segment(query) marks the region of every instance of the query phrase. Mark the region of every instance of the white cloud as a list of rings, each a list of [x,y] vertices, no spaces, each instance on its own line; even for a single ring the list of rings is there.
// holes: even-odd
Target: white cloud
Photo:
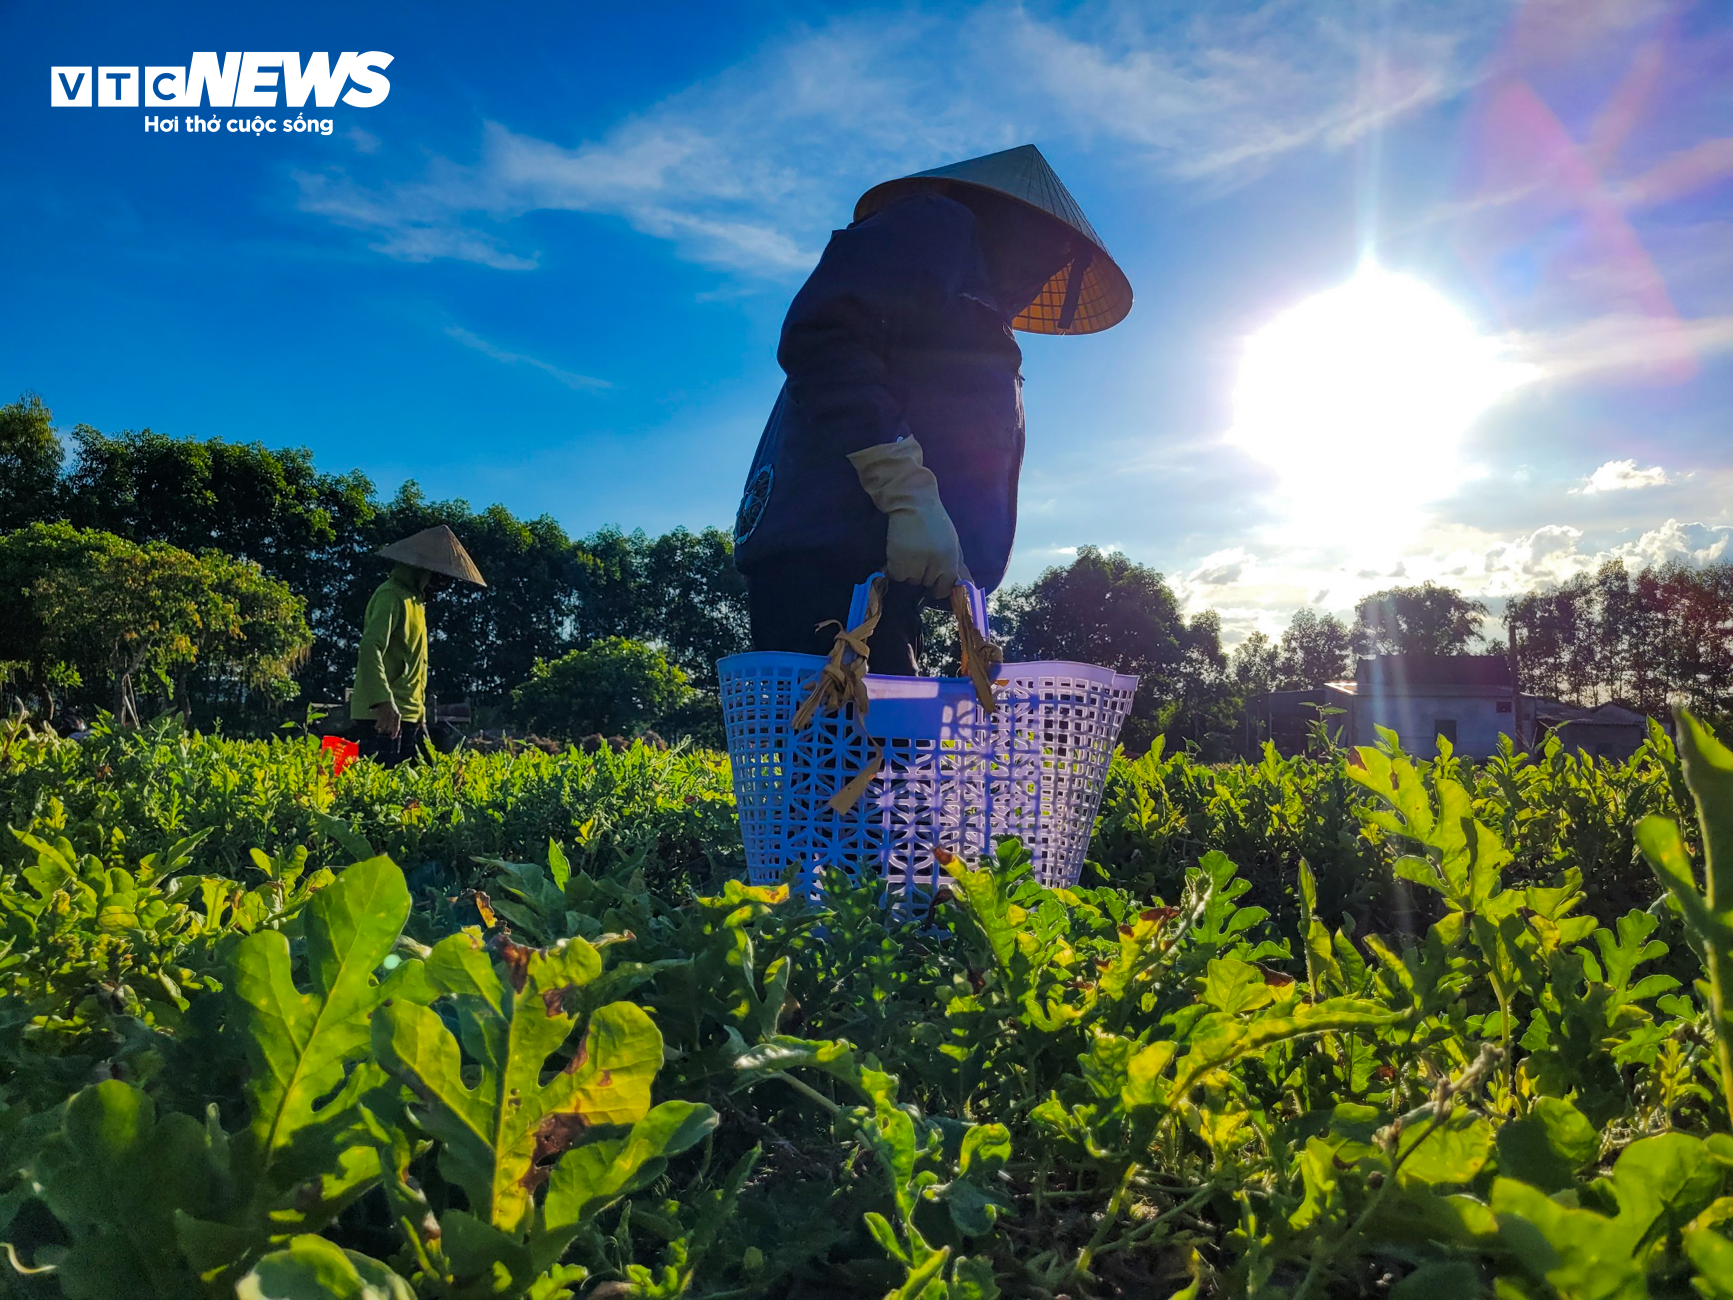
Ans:
[[[294,171],[292,175],[300,188],[300,207],[304,211],[322,215],[343,226],[372,233],[377,237],[369,248],[399,260],[413,262],[452,259],[471,262],[501,270],[531,270],[539,261],[506,250],[497,236],[476,231],[450,219],[448,210],[439,204],[419,202],[412,194],[371,195],[339,173],[321,175]]]
[[[1553,524],[1505,535],[1437,521],[1403,546],[1398,563],[1366,563],[1371,554],[1310,549],[1299,545],[1261,548],[1257,558],[1239,548],[1207,556],[1172,585],[1187,616],[1212,607],[1222,615],[1225,641],[1233,643],[1255,629],[1278,637],[1297,609],[1307,605],[1349,619],[1358,600],[1380,588],[1431,581],[1456,589],[1499,610],[1511,595],[1552,586],[1595,571],[1608,561],[1622,561],[1630,571],[1675,562],[1694,567],[1733,561],[1733,525],[1670,520],[1651,528],[1595,537],[1570,524]],[[1220,560],[1245,555],[1239,575],[1227,579]],[[1495,618],[1487,634],[1499,635]]]
[[[1089,130],[1150,148],[1167,171],[1184,178],[1240,176],[1259,170],[1278,156],[1309,145],[1341,148],[1403,113],[1452,96],[1476,80],[1475,60],[1465,50],[1474,26],[1457,15],[1440,29],[1429,30],[1411,17],[1383,32],[1375,49],[1365,34],[1344,24],[1333,6],[1304,10],[1270,3],[1236,13],[1187,11],[1164,25],[1128,30],[1128,13],[1118,12],[1108,36],[1092,42],[1020,12],[1010,28],[1010,46],[1023,70],[1061,112]]]
[[[302,208],[375,235],[374,250],[406,260],[453,257],[503,269],[525,269],[538,260],[507,244],[509,222],[532,211],[569,211],[617,218],[644,235],[669,242],[679,257],[728,271],[784,278],[813,264],[826,232],[841,222],[864,182],[908,169],[911,161],[1015,144],[1002,118],[977,102],[930,52],[946,43],[935,19],[845,20],[761,48],[745,61],[582,140],[546,140],[494,121],[482,124],[479,151],[471,162],[436,157],[420,176],[368,183],[344,171],[299,176]]]
[[[1733,561],[1733,526],[1686,523],[1670,519],[1666,523],[1645,533],[1635,541],[1612,549],[1609,556],[1624,559],[1629,567],[1655,566],[1678,561],[1692,568]]]
[[[1678,381],[1689,377],[1702,360],[1733,351],[1733,313],[1690,319],[1633,313],[1614,313],[1593,317],[1563,329],[1519,335],[1509,340],[1512,356],[1533,366],[1537,377],[1553,380],[1574,380],[1591,376]]]
[[[1485,550],[1477,571],[1471,579],[1479,594],[1503,596],[1534,587],[1563,581],[1595,565],[1595,560],[1580,553],[1583,530],[1572,526],[1556,524],[1544,526],[1508,542],[1494,544]]]
[[[1639,489],[1663,485],[1672,480],[1660,465],[1640,468],[1635,459],[1606,461],[1586,478],[1581,486],[1571,490],[1575,494],[1590,494]]]
[[[407,261],[449,256],[500,269],[529,269],[539,260],[506,240],[506,225],[532,210],[557,210],[612,216],[650,237],[669,242],[680,257],[731,272],[784,277],[811,265],[828,230],[842,223],[860,189],[880,178],[1065,132],[1084,144],[1103,139],[1145,156],[1156,174],[1219,184],[1254,174],[1282,154],[1309,147],[1341,148],[1399,114],[1456,94],[1478,76],[1475,49],[1496,31],[1497,15],[1460,11],[1404,20],[1373,37],[1341,20],[1333,6],[1300,7],[1274,0],[1233,13],[1186,13],[1150,26],[1140,6],[1097,6],[1059,18],[1038,17],[1015,5],[843,18],[760,46],[745,60],[583,140],[546,140],[499,123],[486,123],[473,162],[434,158],[421,177],[366,181],[339,169],[299,176],[301,208],[373,235],[372,249]]]
[[[1187,575],[1186,582],[1196,586],[1217,587],[1240,582],[1248,565],[1255,562],[1255,557],[1242,546],[1213,553],[1205,557],[1193,571]]]
[[[609,381],[569,371],[540,359],[501,348],[460,326],[451,325],[443,332],[454,340],[497,361],[510,365],[523,365],[542,371],[567,387],[580,391],[594,391],[613,387]]]

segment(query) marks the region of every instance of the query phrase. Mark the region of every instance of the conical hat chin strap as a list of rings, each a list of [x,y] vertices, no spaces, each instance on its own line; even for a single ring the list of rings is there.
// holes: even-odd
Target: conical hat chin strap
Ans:
[[[1085,243],[1071,261],[1067,277],[1066,292],[1057,321],[1057,328],[1062,332],[1069,331],[1073,323],[1086,273],[1093,260],[1095,250]]]

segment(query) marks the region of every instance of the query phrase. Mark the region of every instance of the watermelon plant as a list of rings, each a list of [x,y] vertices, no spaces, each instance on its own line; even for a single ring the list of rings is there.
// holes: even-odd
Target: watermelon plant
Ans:
[[[17,846],[0,861],[0,1233],[7,1293],[43,1297],[896,1297],[1718,1297],[1733,1286],[1733,754],[1691,717],[1617,766],[1561,752],[1415,761],[1395,743],[1212,769],[1163,752],[1115,763],[1084,882],[1044,888],[1013,841],[980,862],[949,859],[947,888],[913,917],[886,911],[872,888],[840,889],[817,905],[740,880],[724,759],[704,753],[451,755],[388,773],[363,760],[335,773],[310,739],[244,743],[159,730],[72,743],[15,734],[0,755],[0,788]]]

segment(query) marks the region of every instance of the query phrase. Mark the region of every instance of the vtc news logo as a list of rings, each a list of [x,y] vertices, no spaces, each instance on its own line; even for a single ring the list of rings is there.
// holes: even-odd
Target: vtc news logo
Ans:
[[[61,107],[149,107],[195,109],[204,106],[223,108],[277,108],[280,87],[283,108],[302,108],[310,98],[318,108],[331,108],[340,100],[351,107],[368,108],[383,103],[391,89],[383,72],[394,56],[378,51],[340,53],[334,65],[328,51],[309,54],[304,61],[298,52],[194,52],[187,66],[51,66],[51,106]]]

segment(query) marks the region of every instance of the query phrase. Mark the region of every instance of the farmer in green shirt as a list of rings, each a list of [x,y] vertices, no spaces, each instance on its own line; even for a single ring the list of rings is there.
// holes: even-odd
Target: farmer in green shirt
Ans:
[[[358,668],[350,702],[352,720],[372,721],[373,731],[364,733],[359,742],[360,754],[392,767],[415,754],[426,731],[425,691],[428,672],[428,641],[425,600],[451,579],[487,586],[479,571],[450,528],[442,524],[380,549],[379,556],[399,562],[369,600],[360,642]]]

